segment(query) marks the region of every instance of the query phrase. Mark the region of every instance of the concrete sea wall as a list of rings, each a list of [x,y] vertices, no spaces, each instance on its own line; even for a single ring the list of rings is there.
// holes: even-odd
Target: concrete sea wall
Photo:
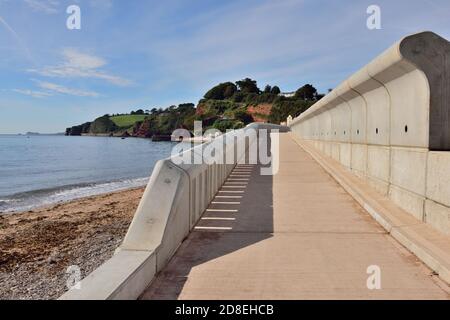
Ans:
[[[450,235],[450,45],[447,40],[431,32],[423,32],[405,37],[350,77],[308,110],[288,123],[295,135],[302,139],[312,142],[316,149],[339,162],[345,167],[416,218],[429,224],[444,234]]]

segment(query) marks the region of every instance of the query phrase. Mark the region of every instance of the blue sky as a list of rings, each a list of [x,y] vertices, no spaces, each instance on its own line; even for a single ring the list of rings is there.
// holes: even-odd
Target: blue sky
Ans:
[[[306,83],[312,83],[322,92],[334,87],[377,55],[405,35],[424,30],[430,30],[450,39],[450,0],[399,0],[395,1],[363,0],[229,0],[225,1],[201,0],[190,1],[182,0],[153,1],[149,0],[0,0],[0,133],[16,133],[29,131],[48,132],[62,132],[66,127],[91,120],[106,113],[126,112],[140,108],[164,107],[185,102],[197,102],[207,89],[220,82],[250,77],[256,80],[261,88],[266,84],[279,85],[283,91],[292,91]],[[371,3],[381,7],[382,30],[368,30],[366,26],[367,8]],[[81,8],[81,30],[67,30],[66,25],[66,8],[74,3]]]

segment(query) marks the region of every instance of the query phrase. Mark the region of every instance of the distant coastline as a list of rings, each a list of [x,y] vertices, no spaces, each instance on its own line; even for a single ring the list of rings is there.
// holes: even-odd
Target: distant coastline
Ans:
[[[50,136],[58,135],[62,135],[66,134],[64,132],[56,133],[46,133],[32,132],[28,132],[22,135],[31,136],[41,135]]]
[[[58,133],[45,133],[31,132],[28,132],[24,133],[0,133],[0,136],[63,136],[66,134],[62,132]]]

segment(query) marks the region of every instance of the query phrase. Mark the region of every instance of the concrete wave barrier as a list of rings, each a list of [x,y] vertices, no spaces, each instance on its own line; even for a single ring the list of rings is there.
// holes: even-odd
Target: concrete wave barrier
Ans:
[[[450,235],[450,45],[447,40],[431,32],[423,32],[405,37],[350,77],[308,110],[288,123],[293,133],[342,165],[417,219],[430,225],[446,235]]]
[[[122,244],[119,249],[113,257],[81,281],[79,289],[73,288],[63,295],[60,299],[95,299],[99,300],[114,299],[137,299],[151,282],[157,272],[161,271],[196,224],[215,195],[237,163],[244,162],[249,156],[250,147],[257,142],[258,130],[263,129],[284,132],[289,131],[288,127],[266,124],[253,123],[245,128],[228,133],[208,143],[203,144],[167,159],[157,162],[133,220]],[[204,156],[208,149],[218,143],[224,146],[223,150],[219,156],[228,159],[222,163],[214,163],[208,164]],[[192,159],[191,164],[181,163],[180,158],[185,157]],[[201,159],[201,163],[196,163],[194,158]]]

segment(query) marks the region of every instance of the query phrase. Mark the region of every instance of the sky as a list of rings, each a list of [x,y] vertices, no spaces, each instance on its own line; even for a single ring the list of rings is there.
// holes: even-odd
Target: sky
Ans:
[[[326,93],[401,38],[411,33],[430,30],[450,40],[450,1],[446,0],[261,0],[169,0],[163,1],[141,0],[0,0],[0,133],[50,132],[62,132],[68,127],[92,120],[105,114],[120,113],[138,109],[164,108],[174,104],[189,102],[197,103],[207,90],[220,82],[235,81],[248,77],[257,80],[261,89],[267,84],[279,86],[283,92],[293,91],[307,83],[311,83],[321,92]],[[71,5],[77,5],[81,11],[81,29],[69,30],[65,24],[69,16],[66,10]],[[369,30],[366,22],[369,16],[366,9],[371,5],[378,5],[381,10],[381,29]]]

